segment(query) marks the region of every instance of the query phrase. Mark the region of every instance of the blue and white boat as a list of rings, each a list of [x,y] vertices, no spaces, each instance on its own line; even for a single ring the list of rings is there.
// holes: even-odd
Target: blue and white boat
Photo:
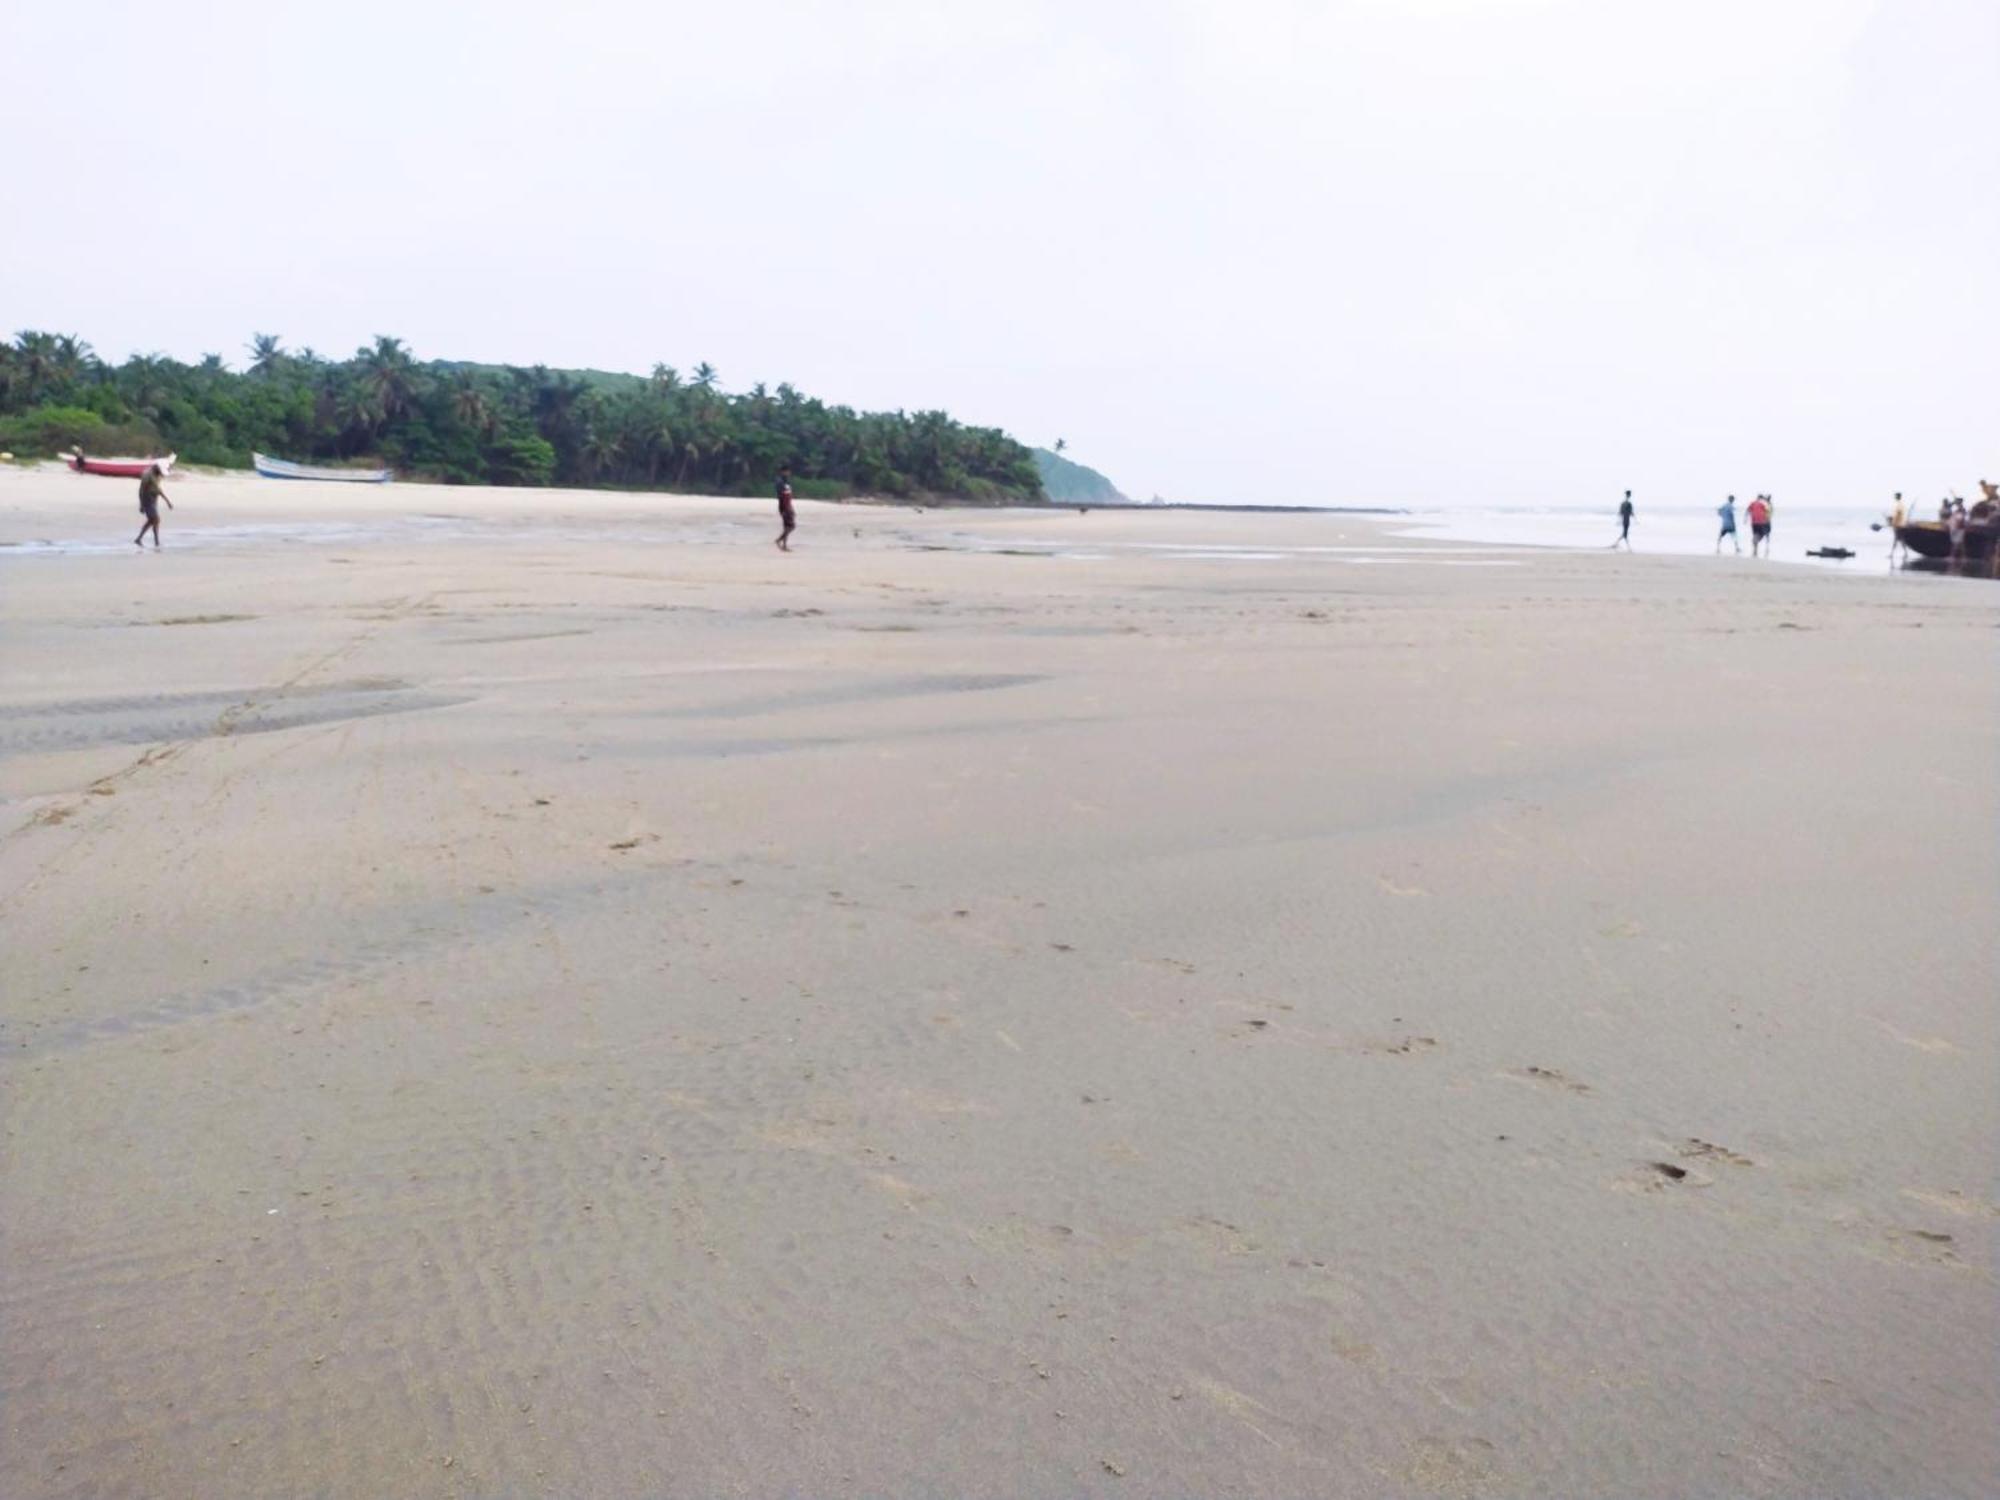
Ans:
[[[262,477],[278,479],[362,483],[386,483],[393,477],[390,469],[356,469],[306,466],[252,451],[254,470]]]

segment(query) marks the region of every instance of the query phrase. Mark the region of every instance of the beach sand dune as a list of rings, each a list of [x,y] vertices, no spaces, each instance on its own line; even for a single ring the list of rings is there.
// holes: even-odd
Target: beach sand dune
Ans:
[[[798,552],[777,554],[765,507],[729,501],[179,480],[162,555],[129,556],[126,488],[61,474],[0,472],[0,1127],[0,1495],[36,1496],[938,1494],[1980,1496],[2000,1469],[1995,1286],[1997,590],[1975,582],[1672,559],[1431,547],[1354,517],[926,512],[802,505]]]

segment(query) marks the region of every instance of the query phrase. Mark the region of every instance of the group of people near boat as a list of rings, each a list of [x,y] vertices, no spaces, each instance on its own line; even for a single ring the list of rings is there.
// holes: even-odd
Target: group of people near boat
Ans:
[[[1956,566],[1968,560],[1968,531],[1992,532],[2000,529],[2000,486],[1981,478],[1981,499],[1970,505],[1955,493],[1940,502],[1936,523],[1949,537],[1949,562]],[[1882,523],[1874,523],[1873,530],[1889,529],[1891,536],[1890,561],[1895,563],[1899,548],[1905,559],[1911,554],[1905,529],[1915,525],[1929,532],[1931,523],[1917,521],[1912,507],[1906,505],[1902,493],[1898,491]],[[1758,493],[1743,511],[1752,537],[1751,555],[1769,557],[1775,506],[1771,493]],[[1719,553],[1725,542],[1741,555],[1736,496],[1730,494],[1717,509],[1719,527],[1714,550]],[[1612,546],[1631,550],[1631,529],[1636,512],[1629,489],[1618,506],[1619,534]],[[1831,551],[1808,555],[1851,556],[1851,552]],[[1926,548],[1926,554],[1938,558],[1941,554]]]
[[[1982,478],[1978,483],[1983,496],[1969,507],[1962,497],[1954,494],[1940,501],[1936,524],[1945,531],[1949,547],[1947,561],[1956,568],[1967,560],[1969,529],[1976,527],[1989,532],[2000,525],[2000,487]],[[1891,559],[1893,563],[1899,546],[1907,559],[1910,551],[1904,528],[1916,523],[1911,509],[1906,506],[1901,492],[1897,492],[1886,520],[1892,534]]]
[[[1769,494],[1758,494],[1745,510],[1753,540],[1752,555],[1768,557],[1774,509],[1773,497]],[[1718,509],[1720,528],[1716,543],[1717,554],[1726,539],[1741,554],[1736,511],[1736,498],[1732,493]],[[1631,491],[1627,490],[1618,508],[1620,532],[1612,547],[1622,546],[1631,551],[1630,531],[1636,513]]]

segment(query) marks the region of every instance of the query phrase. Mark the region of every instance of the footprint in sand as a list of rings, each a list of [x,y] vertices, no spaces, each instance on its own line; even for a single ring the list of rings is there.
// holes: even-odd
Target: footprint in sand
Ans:
[[[1504,1071],[1500,1076],[1546,1089],[1580,1095],[1590,1095],[1593,1091],[1589,1085],[1571,1078],[1559,1070],[1538,1065],[1529,1065],[1518,1069]]]
[[[1972,1269],[1955,1251],[1955,1238],[1951,1233],[1917,1228],[1895,1228],[1886,1231],[1884,1237],[1890,1245],[1892,1258],[1903,1262],[1932,1265],[1950,1269],[1965,1270]]]
[[[1369,1045],[1362,1050],[1379,1055],[1393,1055],[1404,1056],[1420,1054],[1435,1049],[1439,1044],[1434,1037],[1423,1035],[1410,1035],[1393,1042],[1387,1042]]]
[[[1696,1138],[1688,1138],[1676,1149],[1684,1157],[1696,1157],[1713,1159],[1733,1166],[1744,1167],[1754,1166],[1754,1162],[1749,1158],[1719,1145]]]
[[[1671,1190],[1704,1188],[1713,1185],[1714,1179],[1705,1173],[1664,1160],[1652,1160],[1643,1163],[1611,1184],[1614,1190],[1624,1192],[1652,1193]]]

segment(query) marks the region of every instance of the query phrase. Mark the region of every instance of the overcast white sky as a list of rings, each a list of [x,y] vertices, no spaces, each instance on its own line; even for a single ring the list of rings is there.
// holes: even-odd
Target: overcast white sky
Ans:
[[[712,360],[732,390],[762,378],[863,407],[938,407],[1043,444],[1061,436],[1138,498],[1367,502],[1593,500],[1634,486],[1643,505],[1769,488],[1796,503],[1937,494],[2000,468],[2000,0],[1352,0],[1323,4],[702,0],[143,4],[37,5],[10,7],[0,123],[12,148],[0,249],[0,319],[85,336],[104,354],[221,352],[235,364],[257,329],[342,355],[377,331],[403,336],[421,356],[631,369]]]

